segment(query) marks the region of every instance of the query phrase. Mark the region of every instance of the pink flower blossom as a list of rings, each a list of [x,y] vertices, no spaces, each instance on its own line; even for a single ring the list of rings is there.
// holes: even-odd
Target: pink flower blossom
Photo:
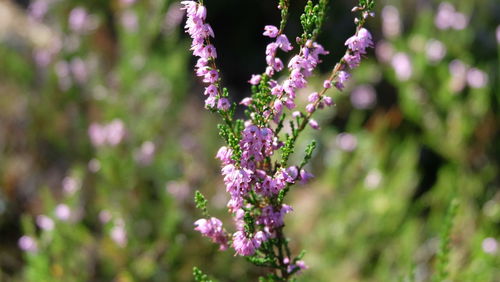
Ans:
[[[45,215],[38,215],[36,218],[36,222],[39,227],[44,230],[49,231],[53,230],[55,225],[53,220],[49,217]]]
[[[335,84],[336,88],[340,90],[343,90],[345,86],[345,84],[350,77],[349,73],[348,73],[344,71],[340,71],[338,74],[336,83]]]
[[[312,128],[318,130],[320,128],[318,122],[315,120],[311,118],[308,123],[311,127]]]
[[[228,246],[228,239],[226,234],[222,226],[222,222],[218,219],[213,217],[209,219],[199,219],[194,223],[196,227],[194,229],[200,232],[203,236],[211,238],[212,242],[216,243],[220,245],[220,250],[226,250]]]
[[[272,25],[266,25],[264,28],[265,31],[264,31],[263,35],[272,38],[274,38],[279,35],[278,34],[279,31],[277,27]]]
[[[262,242],[262,241],[265,237],[261,231],[252,238],[247,237],[247,236],[244,231],[238,231],[233,234],[233,248],[235,249],[236,253],[242,256],[247,256],[255,254],[255,250],[259,248]]]
[[[38,249],[37,243],[32,237],[25,235],[23,235],[18,241],[18,246],[19,246],[21,250],[28,252],[36,252]]]
[[[55,210],[55,214],[57,218],[63,221],[65,221],[69,220],[71,215],[71,211],[69,207],[65,204],[60,204],[56,206]]]
[[[251,103],[252,103],[253,99],[249,97],[247,97],[243,99],[240,103],[240,104],[248,107]]]
[[[258,85],[260,83],[261,79],[261,75],[252,75],[251,79],[249,81],[250,84],[253,85]]]
[[[362,54],[366,54],[366,48],[371,47],[373,47],[372,37],[369,31],[364,28],[361,28],[356,34],[348,39],[345,43],[345,44],[351,51],[358,52]]]

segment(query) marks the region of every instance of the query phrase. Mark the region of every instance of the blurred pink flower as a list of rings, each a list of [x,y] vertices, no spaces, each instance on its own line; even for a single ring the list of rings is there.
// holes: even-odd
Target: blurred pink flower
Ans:
[[[375,51],[376,53],[377,59],[381,62],[385,63],[389,63],[391,60],[395,52],[393,47],[391,43],[390,43],[386,41],[382,40],[377,43]]]
[[[127,235],[124,224],[123,220],[117,220],[117,221],[110,231],[110,236],[113,241],[119,246],[123,248],[127,244],[128,238],[127,240]]]
[[[138,20],[137,16],[135,12],[130,10],[128,10],[124,12],[121,17],[121,23],[125,30],[129,32],[136,32],[138,28]]]
[[[370,85],[360,85],[353,89],[353,90],[350,96],[350,99],[353,106],[358,109],[368,109],[373,107],[376,102],[376,93],[374,88]]]
[[[56,206],[55,210],[55,214],[57,218],[63,221],[65,221],[69,220],[71,215],[71,211],[69,207],[65,204],[60,204]]]
[[[113,121],[106,126],[107,134],[107,140],[110,145],[115,146],[119,144],[124,138],[126,134],[126,131],[125,126],[122,120],[118,119],[114,119]]]
[[[68,21],[69,21],[69,26],[73,31],[78,32],[83,32],[87,30],[89,25],[89,15],[86,10],[82,7],[76,7],[71,10]]]
[[[38,49],[33,51],[33,57],[35,61],[36,64],[40,67],[45,67],[49,65],[52,60],[53,56],[49,50],[45,49]]]
[[[147,141],[143,143],[139,149],[135,151],[134,156],[135,160],[141,165],[149,165],[152,161],[154,157],[155,149],[155,145],[152,141]]]
[[[391,5],[386,5],[382,10],[382,29],[384,36],[388,38],[392,38],[400,35],[401,31],[401,24],[399,12],[397,8]]]
[[[407,81],[411,76],[413,71],[412,69],[412,65],[411,61],[409,57],[406,53],[400,52],[394,55],[391,61],[391,64],[393,67],[397,77],[400,81]]]
[[[348,152],[354,151],[356,149],[357,145],[357,138],[353,135],[349,133],[340,133],[336,138],[336,142],[338,147],[342,150]]]
[[[467,26],[468,22],[468,18],[463,14],[459,12],[456,12],[455,7],[450,3],[446,2],[442,2],[438,7],[438,11],[435,17],[434,21],[437,28],[444,30],[452,28],[458,30],[462,30]]]
[[[447,51],[445,45],[440,41],[435,39],[431,39],[427,41],[426,46],[426,55],[428,60],[433,63],[436,63],[442,60],[446,54]]]
[[[87,80],[88,74],[87,67],[85,63],[81,58],[77,57],[71,60],[70,65],[70,69],[73,76],[76,82],[80,84],[84,84]]]
[[[475,68],[472,68],[467,71],[467,82],[470,87],[475,88],[481,88],[485,87],[488,82],[488,75],[483,71],[479,69]]]
[[[461,60],[457,59],[456,59],[452,61],[451,61],[448,68],[452,77],[451,81],[450,82],[450,86],[451,90],[455,92],[459,92],[462,91],[465,86],[466,81],[467,69],[468,68]]]
[[[93,123],[89,126],[88,133],[92,144],[97,147],[105,145],[115,146],[121,143],[124,138],[125,138],[126,132],[125,126],[123,122],[119,119],[115,119],[106,125],[102,125],[97,123]]]
[[[104,145],[107,139],[105,126],[101,125],[97,123],[92,123],[89,127],[88,132],[91,142],[94,146],[98,147]]]
[[[49,6],[49,1],[47,0],[34,0],[28,7],[28,13],[29,17],[37,21],[41,21],[46,14],[48,10]]]
[[[163,27],[164,31],[167,35],[172,33],[180,24],[182,21],[184,14],[184,10],[179,9],[181,7],[179,3],[175,2],[170,5],[166,14]]]
[[[25,235],[23,235],[18,241],[18,245],[23,251],[30,252],[35,252],[38,250],[37,243],[32,237]]]
[[[109,222],[112,218],[112,217],[111,213],[107,210],[103,210],[99,212],[99,218],[100,222],[104,224]]]
[[[487,238],[485,238],[482,242],[482,248],[485,253],[491,254],[495,254],[498,250],[498,242],[496,239],[489,237]]]
[[[63,192],[67,195],[72,195],[80,188],[80,184],[78,180],[72,177],[68,176],[62,180],[62,184]]]
[[[54,221],[49,217],[45,215],[38,215],[36,218],[36,224],[42,229],[48,231],[53,230],[54,226]]]

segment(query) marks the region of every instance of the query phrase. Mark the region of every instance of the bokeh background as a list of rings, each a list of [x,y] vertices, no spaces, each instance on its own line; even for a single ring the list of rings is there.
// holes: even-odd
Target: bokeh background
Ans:
[[[223,252],[193,230],[193,221],[201,217],[192,200],[195,189],[207,194],[210,212],[231,225],[225,210],[226,197],[215,154],[222,141],[217,135],[217,117],[203,110],[202,86],[193,74],[188,38],[182,33],[184,16],[177,1],[167,0],[17,0],[0,0],[0,281],[191,281],[193,265],[221,281],[254,281],[262,271],[229,251]],[[286,217],[286,230],[295,254],[305,248],[309,268],[298,281],[429,281],[437,273],[437,254],[451,199],[459,204],[450,232],[449,281],[499,281],[500,273],[500,78],[500,3],[496,0],[460,0],[445,2],[428,0],[376,1],[376,16],[367,23],[376,43],[343,92],[330,92],[338,105],[318,115],[322,131],[306,130],[299,139],[298,152],[314,137],[319,145],[309,168],[316,176],[314,181],[294,189],[288,200],[296,211]],[[223,80],[235,102],[249,94],[248,78],[265,67],[264,52],[267,41],[261,34],[265,24],[279,24],[279,14],[274,1],[206,0],[209,21],[214,28]],[[330,52],[304,92],[317,90],[333,65],[344,53],[343,43],[354,31],[352,1],[333,1],[320,41]],[[293,0],[287,34],[291,39],[301,33],[298,18],[306,1]]]

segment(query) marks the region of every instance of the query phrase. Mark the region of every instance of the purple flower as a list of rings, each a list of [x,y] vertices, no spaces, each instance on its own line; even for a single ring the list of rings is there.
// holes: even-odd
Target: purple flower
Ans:
[[[288,168],[287,167],[286,171],[289,176],[294,180],[297,179],[297,178],[299,174],[297,166],[292,166]]]
[[[249,81],[250,84],[253,85],[258,85],[260,83],[261,79],[261,75],[252,75],[251,79]]]
[[[25,235],[23,235],[18,241],[18,245],[21,249],[22,250],[28,252],[36,252],[38,249],[37,243],[32,237]]]
[[[276,42],[277,43],[279,48],[286,52],[287,52],[293,49],[293,48],[290,43],[286,35],[282,34],[277,37]]]
[[[301,169],[300,172],[300,183],[302,184],[306,184],[310,179],[314,178],[314,175],[310,173],[303,169]]]
[[[323,84],[323,87],[327,89],[331,88],[332,86],[332,84],[330,80],[325,80]]]
[[[212,84],[217,82],[219,78],[219,71],[214,69],[207,72],[204,76],[203,82],[207,83],[211,83]]]
[[[442,60],[446,54],[446,49],[445,45],[438,40],[434,39],[431,39],[427,42],[426,47],[426,55],[428,60],[432,63],[436,63]]]
[[[335,84],[336,88],[340,90],[343,90],[345,86],[345,84],[350,77],[350,76],[347,72],[343,71],[340,71],[337,76],[337,80]]]
[[[216,86],[212,84],[209,85],[209,86],[205,88],[205,90],[204,94],[207,95],[212,96],[216,96],[218,94],[218,90]]]
[[[120,247],[122,248],[126,246],[127,242],[128,242],[127,235],[123,221],[124,220],[118,220],[116,224],[111,228],[110,232],[110,236],[113,241]]]
[[[358,109],[368,109],[372,107],[376,102],[376,93],[374,88],[370,85],[360,85],[355,88],[352,92],[350,96],[350,99],[353,106]]]
[[[315,110],[316,109],[314,104],[310,103],[311,104],[307,104],[306,107],[306,111],[309,113],[313,113]]]
[[[137,16],[135,12],[130,10],[126,10],[121,17],[121,23],[125,30],[129,32],[136,32],[138,28],[138,20]]]
[[[54,226],[55,225],[53,220],[49,217],[44,215],[38,215],[36,218],[36,222],[39,227],[44,230],[49,231],[53,230]]]
[[[479,69],[475,68],[472,68],[467,71],[467,82],[470,87],[475,88],[481,88],[485,87],[488,82],[488,76],[486,73]]]
[[[292,264],[288,266],[287,271],[290,273],[296,269],[297,268],[301,269],[295,273],[300,274],[302,270],[308,269],[309,268],[305,263],[303,260],[299,260],[294,263],[296,264]]]
[[[91,142],[96,148],[105,144],[107,138],[106,136],[105,127],[97,123],[92,123],[89,127],[88,132]]]
[[[210,44],[204,47],[203,52],[202,58],[217,58],[217,55],[216,50],[214,46]]]
[[[126,134],[126,132],[125,125],[122,120],[118,119],[113,119],[106,127],[107,137],[107,141],[111,146],[115,146],[121,143],[124,138]]]
[[[366,54],[366,48],[371,47],[373,47],[372,37],[369,31],[364,28],[361,28],[356,34],[348,39],[345,43],[345,44],[351,51],[358,52],[362,54]]]
[[[28,9],[28,13],[31,18],[38,21],[41,21],[46,14],[48,10],[49,6],[49,4],[48,0],[35,0],[29,5]]]
[[[498,249],[498,241],[491,237],[488,237],[483,240],[481,245],[484,252],[489,254],[493,254],[497,253]]]
[[[220,98],[218,101],[217,107],[219,110],[226,111],[230,108],[231,105],[228,99],[224,98]]]
[[[313,103],[317,101],[317,99],[318,101],[320,97],[318,93],[319,92],[315,92],[311,93],[308,97],[308,101],[311,103]]]
[[[406,53],[400,52],[396,54],[392,57],[391,63],[392,67],[393,67],[397,77],[400,81],[406,81],[412,76],[413,70],[411,61],[409,57]]]
[[[245,256],[249,256],[254,254],[256,249],[258,249],[260,246],[264,237],[264,236],[260,234],[258,236],[257,234],[252,238],[247,237],[244,231],[238,231],[233,234],[233,245],[232,245],[238,255]],[[263,231],[258,231],[261,232]]]
[[[293,211],[292,207],[288,205],[283,204],[282,206],[277,209],[279,210],[275,210],[274,207],[270,205],[265,207],[261,209],[261,215],[256,222],[257,224],[261,224],[266,226],[267,227],[271,230],[273,230],[284,225],[284,215]]]
[[[222,223],[220,220],[214,217],[209,218],[211,219],[199,219],[194,223],[196,227],[194,229],[200,232],[204,236],[210,238],[212,242],[216,243],[220,245],[219,250],[226,250],[228,246],[227,244],[228,240],[227,236],[223,228]]]
[[[316,120],[312,119],[310,119],[308,123],[312,128],[318,130],[320,128],[319,125]]]
[[[69,27],[75,32],[79,33],[84,32],[90,29],[90,17],[86,10],[82,7],[77,7],[73,9],[72,9],[69,15]]]
[[[58,204],[55,209],[55,213],[57,218],[63,221],[65,221],[69,220],[71,215],[71,211],[69,207],[65,204]]]
[[[229,148],[225,146],[224,146],[220,148],[216,155],[217,160],[218,159],[225,165],[229,164],[233,162],[231,158],[232,156],[232,150]]]
[[[382,30],[384,35],[388,38],[392,38],[400,35],[401,31],[401,22],[399,12],[397,8],[391,5],[386,5],[382,10]]]
[[[63,190],[66,195],[72,195],[79,189],[81,185],[78,180],[72,177],[68,176],[62,180],[62,186]]]
[[[271,38],[275,38],[278,34],[279,32],[278,28],[272,25],[266,25],[264,28],[265,31],[264,31],[263,35]]]
[[[241,104],[248,107],[251,103],[252,103],[253,99],[249,97],[247,97],[243,99],[240,103]]]
[[[260,128],[254,125],[249,125],[243,130],[242,134],[242,138],[240,142],[240,146],[243,152],[242,151],[241,165],[248,168],[252,169],[255,165],[255,163],[264,160],[264,158],[272,155],[274,150],[272,145],[274,136],[273,132],[268,128]]]
[[[359,66],[361,60],[361,56],[359,52],[355,52],[352,54],[350,53],[345,55],[344,58],[345,61],[351,70]]]
[[[217,100],[216,102],[216,97],[212,96],[208,97],[205,101],[205,107],[211,109],[209,108],[214,108],[216,104]]]
[[[342,150],[349,152],[354,151],[357,146],[357,139],[354,135],[347,133],[341,133],[337,136],[336,140],[338,147]]]
[[[150,141],[145,141],[138,150],[134,153],[134,157],[137,162],[141,165],[146,166],[144,165],[149,165],[153,161],[155,150],[156,148],[154,143]]]
[[[327,96],[323,96],[323,102],[328,106],[332,106],[334,103],[331,97]]]

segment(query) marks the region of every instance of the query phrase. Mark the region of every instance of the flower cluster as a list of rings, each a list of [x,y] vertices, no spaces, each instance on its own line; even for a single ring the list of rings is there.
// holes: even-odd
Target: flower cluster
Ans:
[[[361,57],[372,44],[370,33],[359,22],[356,35],[347,40],[348,49],[343,59],[336,66],[330,78],[325,81],[321,92],[314,92],[309,95],[305,115],[300,111],[294,111],[291,116],[296,120],[290,122],[292,134],[279,134],[282,128],[285,108],[291,110],[296,108],[296,98],[300,89],[305,88],[308,84],[307,80],[321,61],[319,56],[330,54],[316,41],[317,31],[311,30],[301,37],[297,39],[299,53],[292,55],[286,70],[283,61],[278,57],[278,49],[288,53],[294,49],[283,30],[286,19],[282,19],[281,28],[271,25],[265,25],[263,35],[275,40],[266,46],[266,68],[263,74],[253,74],[248,82],[252,85],[252,96],[244,99],[239,103],[247,107],[247,120],[237,120],[232,117],[234,111],[228,111],[231,105],[227,99],[227,91],[221,87],[221,80],[215,62],[217,54],[209,39],[214,37],[214,32],[205,21],[207,10],[203,5],[194,1],[182,1],[183,9],[187,11],[186,31],[193,40],[191,48],[195,56],[199,57],[194,70],[208,85],[205,89],[205,93],[208,97],[205,102],[207,108],[217,110],[222,115],[224,123],[218,128],[227,145],[220,148],[216,155],[221,163],[221,170],[226,190],[230,196],[227,206],[233,216],[236,229],[232,234],[224,229],[220,220],[209,216],[206,207],[206,201],[200,192],[196,192],[195,200],[198,208],[202,209],[206,217],[195,221],[195,230],[220,245],[220,249],[224,250],[231,246],[238,255],[246,256],[255,264],[276,269],[282,279],[307,268],[300,255],[292,259],[287,241],[283,234],[284,216],[294,210],[282,201],[292,185],[306,182],[314,176],[304,169],[314,150],[315,142],[307,147],[304,159],[300,165],[287,166],[288,156],[293,152],[294,144],[299,134],[307,124],[316,129],[320,126],[310,116],[319,108],[333,105],[332,98],[324,95],[325,91],[334,85],[341,90],[349,77],[346,69],[357,67],[361,61]],[[321,27],[322,16],[314,17],[310,15],[314,9],[319,15],[323,15],[327,5],[323,2],[315,8],[307,8],[308,17],[316,22],[315,27]],[[272,78],[277,72],[289,70],[282,82]],[[286,9],[286,1],[280,1],[280,9]],[[365,7],[357,7],[365,12],[371,8]],[[287,15],[287,11],[282,11],[282,15]]]
[[[100,147],[105,145],[114,146],[120,144],[125,137],[127,132],[125,125],[121,119],[115,119],[107,124],[92,123],[89,127],[88,132],[91,142],[95,147]]]
[[[220,245],[220,250],[227,250],[228,239],[226,234],[222,226],[222,222],[218,219],[213,217],[209,219],[200,219],[195,222],[196,227],[195,230],[199,231],[202,235],[211,238],[213,242]]]
[[[362,55],[366,54],[366,49],[373,46],[372,37],[369,31],[364,28],[362,28],[357,31],[355,35],[349,38],[345,43],[348,48],[348,50],[343,58],[345,62],[350,69],[353,69],[359,66],[361,59]],[[345,70],[339,72],[337,81],[335,85],[339,90],[342,90],[346,81],[351,77]]]
[[[191,50],[193,51],[193,55],[199,57],[195,69],[197,76],[203,77],[203,82],[208,84],[204,93],[207,97],[205,101],[205,106],[208,108],[217,108],[225,111],[229,109],[230,104],[227,98],[222,98],[219,89],[219,83],[220,79],[219,71],[215,66],[214,61],[217,57],[217,53],[215,47],[210,42],[210,37],[214,38],[215,36],[213,31],[210,25],[204,22],[206,18],[207,11],[205,6],[197,4],[195,1],[182,1],[181,4],[183,5],[182,9],[187,11],[187,19],[185,27],[187,33],[191,36],[192,40]]]

